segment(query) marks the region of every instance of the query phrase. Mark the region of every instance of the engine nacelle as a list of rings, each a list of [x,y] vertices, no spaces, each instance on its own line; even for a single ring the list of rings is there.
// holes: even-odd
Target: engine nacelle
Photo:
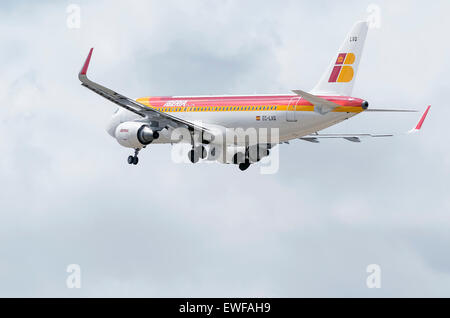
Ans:
[[[153,140],[158,138],[159,134],[151,129],[149,125],[139,122],[126,122],[119,125],[116,129],[115,133],[115,137],[119,144],[127,148],[140,149],[143,147],[148,145],[153,142]]]

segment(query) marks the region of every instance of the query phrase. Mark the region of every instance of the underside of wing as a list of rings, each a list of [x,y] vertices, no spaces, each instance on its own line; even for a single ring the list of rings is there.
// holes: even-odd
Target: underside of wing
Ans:
[[[319,143],[321,138],[322,139],[341,139],[357,143],[361,142],[361,139],[368,138],[385,138],[392,137],[395,135],[389,134],[313,134],[308,136],[306,136],[298,139],[305,141],[315,143]]]

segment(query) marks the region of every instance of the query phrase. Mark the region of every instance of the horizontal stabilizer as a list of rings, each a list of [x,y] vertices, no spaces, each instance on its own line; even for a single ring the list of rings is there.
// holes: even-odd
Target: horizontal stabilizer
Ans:
[[[293,90],[294,93],[300,96],[309,102],[314,105],[314,111],[322,115],[326,114],[341,106],[341,105],[316,96],[308,93],[301,90]]]

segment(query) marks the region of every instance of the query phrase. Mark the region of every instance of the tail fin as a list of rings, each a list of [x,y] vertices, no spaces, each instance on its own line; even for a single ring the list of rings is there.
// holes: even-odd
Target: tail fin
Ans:
[[[354,26],[342,45],[336,57],[334,57],[329,67],[319,82],[311,93],[315,95],[334,95],[351,96],[359,64],[362,54],[368,30],[368,22],[357,22]]]

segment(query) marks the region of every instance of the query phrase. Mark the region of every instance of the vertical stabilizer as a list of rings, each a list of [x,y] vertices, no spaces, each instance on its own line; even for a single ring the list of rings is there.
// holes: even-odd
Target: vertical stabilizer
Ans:
[[[333,58],[329,67],[311,93],[315,95],[332,95],[351,96],[363,50],[368,30],[368,23],[364,21],[356,23],[346,38],[338,52]]]

